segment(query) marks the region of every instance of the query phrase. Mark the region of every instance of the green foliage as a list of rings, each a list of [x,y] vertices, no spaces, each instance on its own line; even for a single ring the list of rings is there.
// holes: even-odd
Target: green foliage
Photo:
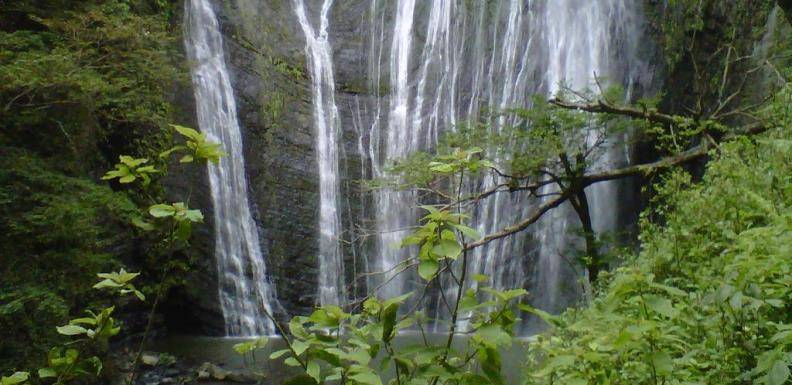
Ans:
[[[695,184],[683,172],[674,172],[658,185],[659,194],[652,217],[663,216],[663,225],[649,222],[646,214],[642,225],[640,254],[606,277],[601,291],[589,308],[569,311],[561,317],[550,319],[554,327],[549,334],[539,336],[530,348],[530,362],[527,370],[528,384],[733,384],[752,383],[782,385],[789,382],[789,367],[792,363],[792,341],[789,337],[792,326],[792,269],[789,252],[792,248],[792,152],[788,98],[781,96],[772,109],[771,120],[777,127],[768,135],[753,141],[746,139],[722,145],[709,166],[702,182]]]
[[[172,204],[160,204],[152,205],[149,209],[149,214],[155,218],[164,218],[169,219],[172,223],[172,227],[176,229],[171,235],[176,239],[184,242],[188,241],[192,230],[192,223],[199,223],[203,222],[203,216],[200,210],[192,209],[188,209],[186,205],[182,202],[177,202]]]
[[[74,2],[58,2],[42,6],[36,2],[20,1],[4,4],[0,13],[0,22],[12,28],[0,30],[0,98],[6,101],[0,109],[0,124],[3,128],[2,138],[9,144],[26,147],[65,160],[77,167],[102,161],[96,158],[97,149],[107,150],[112,141],[113,151],[138,150],[153,156],[159,144],[167,139],[167,125],[172,109],[168,100],[174,80],[185,79],[183,70],[179,69],[178,34],[174,34],[166,13],[158,6],[151,6],[147,0],[97,0]],[[64,148],[72,151],[53,151],[53,148]]]
[[[136,159],[129,156],[121,155],[119,157],[120,163],[116,164],[115,169],[107,172],[102,178],[104,180],[118,179],[120,183],[124,184],[133,183],[137,178],[141,179],[144,186],[147,186],[151,181],[150,175],[160,172],[151,165],[144,165],[149,159],[141,158]]]
[[[0,253],[3,257],[0,266],[0,321],[0,355],[9,359],[1,360],[0,371],[7,372],[14,368],[23,369],[35,364],[60,337],[55,332],[55,325],[65,322],[70,310],[103,302],[101,297],[84,284],[101,271],[116,268],[122,258],[131,259],[137,237],[129,221],[139,215],[135,206],[123,193],[115,193],[86,179],[67,176],[54,170],[38,157],[19,149],[1,147],[0,154]]]
[[[0,377],[0,385],[13,385],[25,382],[29,377],[29,373],[25,372],[16,372],[9,376],[4,376]]]
[[[413,245],[419,246],[418,260],[419,259],[418,273],[425,280],[432,280],[440,268],[441,261],[447,258],[455,261],[463,251],[463,246],[458,242],[455,230],[472,238],[479,238],[480,236],[475,230],[462,224],[463,215],[439,210],[431,206],[421,206],[430,213],[420,220],[425,223],[402,241],[402,247]],[[435,172],[447,173],[443,169]]]
[[[178,145],[168,150],[161,153],[159,157],[165,157],[175,152],[188,152],[180,160],[181,163],[190,163],[197,159],[210,161],[215,164],[219,163],[221,157],[226,155],[221,149],[221,144],[207,140],[206,135],[191,128],[178,125],[171,125],[177,132],[183,136],[186,142],[185,145]]]
[[[141,214],[132,202],[148,199],[141,192],[115,193],[90,181],[122,152],[139,154],[135,158],[154,159],[169,144],[173,89],[187,79],[180,55],[180,28],[171,22],[173,2],[151,0],[27,1],[3,1],[0,10],[0,150],[0,298],[0,372],[7,373],[14,368],[27,369],[40,365],[50,347],[65,338],[56,333],[55,326],[66,322],[69,310],[103,305],[104,299],[84,284],[97,273],[117,268],[121,261],[135,263],[143,259],[138,249],[149,245],[138,229],[128,224],[140,221]],[[149,163],[119,169],[114,179],[124,183],[153,178]]]
[[[660,44],[664,51],[667,65],[672,68],[683,60],[686,55],[697,55],[694,51],[707,50],[713,47],[695,46],[701,42],[696,40],[697,36],[709,35],[710,42],[724,39],[732,44],[737,45],[754,42],[761,38],[763,23],[767,15],[773,8],[775,1],[738,0],[727,2],[715,0],[669,0],[662,5],[657,5],[647,8],[649,18],[658,32]]]
[[[455,263],[460,262],[461,277],[454,276],[457,293],[452,310],[451,326],[445,340],[432,343],[425,337],[424,326],[427,320],[423,312],[414,310],[400,311],[412,293],[382,300],[371,296],[364,301],[360,312],[347,312],[337,306],[324,306],[317,309],[309,316],[296,316],[289,323],[289,336],[285,336],[287,348],[273,352],[269,359],[282,359],[285,365],[302,368],[303,374],[287,382],[297,384],[320,384],[328,382],[359,385],[382,385],[388,377],[393,377],[389,384],[471,384],[503,384],[500,349],[510,346],[514,337],[513,329],[517,319],[515,302],[527,293],[521,289],[501,291],[483,286],[488,277],[474,275],[475,285],[468,282],[466,271],[467,260],[466,239],[476,240],[481,236],[473,229],[463,224],[464,214],[430,206],[421,206],[429,213],[421,219],[422,224],[402,242],[402,247],[417,246],[417,268],[419,275],[426,283],[426,289],[444,275],[454,275]],[[469,151],[457,150],[450,154],[438,156],[424,167],[435,177],[444,177],[454,184],[449,190],[455,191],[463,182],[463,176],[472,174],[491,164],[477,156],[482,150],[474,149]],[[423,344],[401,347],[393,346],[399,331],[416,327],[424,337]],[[456,323],[463,315],[469,326],[468,337],[459,348],[454,342],[458,336]],[[266,340],[257,340],[234,346],[240,354],[251,353],[262,347]]]
[[[117,290],[121,295],[125,295],[131,293],[135,295],[140,301],[145,301],[145,295],[135,288],[135,286],[130,282],[141,273],[131,273],[127,272],[122,268],[118,273],[101,273],[96,275],[99,277],[104,279],[92,287],[95,289],[110,289]]]
[[[526,293],[520,290],[504,292],[487,289],[495,298],[478,306],[464,306],[459,309],[470,315],[473,331],[464,348],[458,351],[444,344],[426,344],[395,348],[392,341],[399,332],[414,326],[423,330],[424,317],[421,311],[398,317],[400,308],[411,293],[385,300],[370,297],[364,302],[362,311],[357,314],[347,313],[337,306],[325,306],[317,309],[308,317],[294,317],[288,325],[292,338],[288,348],[271,353],[270,359],[282,359],[285,365],[302,368],[310,380],[305,383],[322,383],[333,381],[349,384],[382,385],[389,369],[393,368],[398,378],[390,383],[413,384],[503,384],[503,379],[500,370],[500,348],[511,345],[513,336],[512,328],[517,318],[512,310],[514,300]],[[234,346],[239,353],[246,353],[262,347],[265,339]],[[464,301],[476,301],[475,289],[470,289]]]
[[[59,346],[53,347],[48,354],[48,366],[39,369],[38,374],[40,379],[55,378],[55,384],[66,384],[81,378],[99,376],[103,368],[102,360],[96,354],[85,358],[86,352],[92,352],[100,355],[106,352],[110,338],[118,334],[121,329],[116,320],[111,316],[116,307],[112,306],[103,309],[97,313],[85,308],[85,312],[90,316],[72,319],[65,325],[56,327],[57,332],[62,335],[77,338]],[[140,274],[129,273],[122,269],[118,272],[96,274],[103,280],[93,286],[96,290],[105,289],[116,291],[120,294],[134,293],[139,299],[143,300],[141,293],[134,289],[130,282]]]

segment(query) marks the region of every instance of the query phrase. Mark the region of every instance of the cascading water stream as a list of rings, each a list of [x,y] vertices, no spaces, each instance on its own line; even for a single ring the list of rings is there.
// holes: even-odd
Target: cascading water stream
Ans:
[[[498,113],[510,108],[531,108],[532,95],[551,97],[564,86],[581,91],[594,86],[594,75],[609,78],[601,82],[624,86],[629,92],[646,87],[651,80],[651,73],[639,58],[636,44],[642,28],[640,3],[623,0],[587,0],[470,2],[458,0],[372,0],[369,10],[368,94],[349,103],[352,130],[360,136],[355,144],[363,157],[361,174],[381,178],[389,177],[389,166],[417,151],[433,151],[442,134],[462,124],[486,123],[494,134],[520,123],[519,118]],[[312,100],[316,153],[319,172],[319,303],[342,304],[345,299],[341,237],[339,164],[341,117],[336,101],[332,48],[328,31],[333,0],[307,4],[322,7],[315,12],[301,0],[291,0],[306,42],[305,51],[312,82]],[[568,260],[581,239],[572,233],[579,221],[570,208],[563,205],[549,212],[527,232],[495,241],[471,252],[468,272],[488,275],[492,286],[500,289],[522,287],[532,292],[534,305],[556,313],[580,299],[583,270]],[[395,247],[417,222],[419,198],[415,192],[381,188],[373,193],[376,239],[366,264],[369,268],[368,289],[386,298],[418,288],[414,270],[405,268],[412,251]],[[497,194],[474,207],[470,223],[485,235],[516,223],[543,202],[524,193]],[[587,188],[596,232],[614,231],[618,223],[619,185],[609,182]],[[612,137],[589,166],[595,169],[626,162],[626,147],[618,137]],[[514,143],[485,149],[500,165],[507,165]],[[492,175],[479,178],[464,187],[468,193],[494,187],[499,181]],[[431,310],[438,319],[446,316],[437,297]],[[584,144],[593,145],[601,130],[593,126]],[[445,300],[453,300],[454,293],[447,291]],[[312,13],[318,13],[318,23],[312,22]]]
[[[272,308],[276,301],[274,291],[267,275],[264,257],[260,247],[257,229],[249,208],[242,142],[234,95],[225,61],[222,37],[215,14],[209,0],[187,0],[185,4],[185,43],[187,54],[192,66],[192,76],[199,128],[211,139],[219,141],[227,154],[218,165],[208,164],[208,170],[214,214],[215,246],[219,286],[219,295],[225,321],[227,335],[234,336],[272,335],[275,327],[265,313],[272,314]]]
[[[511,107],[530,107],[530,94],[540,94],[551,97],[563,84],[580,91],[592,87],[595,74],[629,90],[642,81],[645,67],[638,58],[634,42],[641,31],[640,5],[626,0],[585,0],[472,2],[451,0],[399,1],[372,4],[371,31],[387,31],[385,14],[391,14],[392,34],[372,33],[369,60],[371,92],[379,92],[382,67],[389,69],[390,90],[385,101],[376,100],[372,110],[388,109],[374,115],[370,127],[370,155],[374,177],[383,177],[389,164],[416,151],[431,151],[441,131],[452,130],[460,122],[485,120],[495,132],[518,122],[504,115],[492,117],[483,112],[498,112]],[[475,250],[471,256],[471,272],[487,274],[495,288],[526,287],[533,293],[535,305],[557,312],[579,299],[581,271],[565,261],[578,238],[568,233],[579,224],[569,207],[553,210],[527,234],[505,238]],[[370,265],[381,271],[391,270],[411,254],[392,248],[407,232],[403,229],[417,222],[415,193],[383,190],[375,194],[378,237],[375,259]],[[497,194],[474,209],[472,224],[482,233],[491,233],[517,222],[536,204],[525,194]],[[614,230],[619,210],[616,183],[603,183],[588,189],[597,232]],[[593,169],[625,161],[624,144],[610,143],[594,163]],[[378,292],[385,297],[412,290],[406,277],[394,279]],[[469,187],[471,191],[494,187],[495,178],[486,177]],[[500,152],[492,151],[497,161],[507,161]],[[437,317],[444,316],[439,306],[435,307]],[[383,283],[392,277],[385,275]]]
[[[339,162],[338,158],[339,114],[335,101],[335,84],[332,59],[332,49],[328,40],[328,15],[334,0],[324,0],[320,12],[320,19],[318,31],[311,24],[303,0],[294,0],[295,11],[306,40],[306,51],[312,82],[312,98],[317,159],[319,171],[320,188],[319,223],[319,303],[323,305],[342,305],[345,299],[343,258],[341,254],[340,243],[341,226],[339,214]]]

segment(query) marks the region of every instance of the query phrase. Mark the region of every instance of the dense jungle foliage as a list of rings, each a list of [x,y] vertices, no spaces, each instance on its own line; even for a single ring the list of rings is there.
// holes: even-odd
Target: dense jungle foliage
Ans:
[[[792,89],[788,88],[774,100],[772,120],[776,126],[771,132],[758,138],[742,140],[722,146],[715,152],[703,178],[694,183],[689,174],[679,171],[667,175],[659,185],[654,208],[644,213],[641,235],[641,253],[624,255],[624,265],[602,278],[600,293],[588,308],[568,311],[564,316],[549,318],[553,330],[531,345],[527,375],[530,384],[732,384],[753,383],[777,385],[787,383],[791,364],[792,328],[790,301],[792,297],[792,153],[792,109]],[[648,220],[654,216],[665,218],[661,225]]]
[[[586,239],[588,255],[581,258],[591,277],[590,303],[554,316],[518,303],[526,293],[521,289],[498,291],[486,286],[487,276],[452,278],[477,282],[474,290],[458,290],[448,342],[409,350],[395,347],[393,340],[400,329],[421,327],[425,314],[404,308],[407,296],[362,301],[355,310],[330,305],[294,319],[280,330],[289,345],[271,356],[305,372],[299,383],[345,382],[355,384],[382,385],[382,372],[392,367],[398,384],[503,384],[500,349],[514,343],[517,317],[534,313],[550,326],[529,344],[523,369],[527,384],[791,384],[792,359],[792,85],[792,59],[788,24],[767,37],[765,20],[775,13],[777,24],[789,23],[775,1],[676,1],[648,13],[670,82],[656,99],[626,106],[592,96],[599,104],[571,104],[559,99],[521,113],[526,121],[561,129],[551,135],[525,135],[529,156],[515,155],[511,170],[529,174],[558,154],[573,182],[587,178],[583,157],[577,164],[566,157],[567,132],[581,132],[593,122],[645,131],[644,143],[654,158],[674,160],[696,148],[706,150],[690,160],[634,172],[654,177],[646,181],[646,207],[640,218],[639,247],[600,255],[599,241]],[[113,364],[106,361],[110,336],[148,333],[156,307],[194,263],[186,250],[192,229],[204,219],[201,212],[182,202],[170,203],[163,180],[171,162],[164,158],[173,148],[183,162],[216,161],[223,155],[216,145],[192,129],[168,124],[192,120],[175,102],[189,86],[180,41],[179,2],[164,0],[0,0],[0,382],[7,385],[28,381],[19,371],[29,371],[32,383],[83,383],[111,381]],[[425,208],[426,215],[403,244],[421,248],[413,263],[427,287],[458,260],[464,268],[468,249],[488,239],[463,224],[466,217],[449,206]],[[494,166],[476,141],[497,145],[499,138],[475,136],[450,146],[441,156],[422,154],[399,167],[412,172],[418,185],[443,180],[460,192],[463,177]],[[451,349],[457,317],[465,312],[473,327],[463,351]],[[79,365],[71,343],[84,336],[98,343],[83,350]],[[252,354],[268,342],[264,338],[235,346],[241,354]],[[660,108],[672,115],[672,123],[656,125],[649,116]],[[755,132],[733,129],[753,125],[752,118],[764,124]],[[636,107],[646,115],[646,122],[630,117]],[[103,309],[80,319],[82,309]],[[371,368],[377,358],[386,357],[381,367]]]
[[[174,4],[163,1],[28,1],[0,0],[0,171],[0,358],[0,372],[43,364],[50,346],[61,338],[53,327],[66,321],[70,312],[101,300],[90,287],[98,272],[116,270],[122,262],[149,271],[158,271],[140,256],[141,244],[148,242],[129,221],[138,214],[134,203],[147,199],[138,191],[117,192],[117,186],[98,179],[125,152],[151,157],[170,143],[171,131],[166,124],[174,121],[173,92],[185,84],[186,74],[179,51],[180,27],[173,22]]]

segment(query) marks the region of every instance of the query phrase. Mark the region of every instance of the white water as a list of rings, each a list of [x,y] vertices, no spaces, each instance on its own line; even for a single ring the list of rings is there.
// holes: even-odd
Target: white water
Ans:
[[[314,121],[315,139],[320,186],[320,207],[318,228],[319,234],[319,301],[321,305],[343,305],[345,296],[344,285],[344,271],[340,245],[341,226],[339,215],[339,178],[338,173],[339,163],[338,159],[339,143],[339,114],[335,99],[335,84],[332,57],[332,49],[328,40],[328,14],[333,4],[333,0],[323,0],[320,12],[318,29],[313,27],[306,10],[303,0],[294,0],[295,11],[306,40],[306,54],[312,81],[312,100]]]
[[[369,98],[350,103],[352,129],[360,135],[356,144],[370,170],[363,169],[360,173],[378,178],[389,177],[387,167],[417,151],[432,151],[442,133],[468,122],[486,122],[495,133],[520,122],[515,118],[491,113],[514,107],[530,107],[532,94],[552,97],[564,85],[579,91],[594,87],[595,73],[603,83],[623,85],[630,95],[650,84],[651,72],[639,56],[637,44],[643,36],[640,3],[626,0],[557,0],[549,1],[505,0],[493,2],[450,0],[371,0],[367,51]],[[319,241],[319,295],[321,304],[341,304],[345,299],[342,255],[339,240],[343,229],[339,217],[339,143],[340,113],[336,105],[332,48],[328,31],[333,0],[322,0],[317,23],[303,0],[293,0],[295,12],[306,39],[305,50],[312,81],[312,101],[320,186]],[[585,273],[574,261],[574,249],[580,246],[580,239],[571,232],[581,224],[566,204],[550,212],[525,233],[495,241],[472,252],[469,272],[489,275],[494,288],[528,287],[534,305],[556,313],[579,300]],[[417,192],[383,189],[374,193],[376,241],[367,264],[370,273],[386,272],[368,281],[370,291],[376,289],[382,297],[393,296],[419,288],[413,269],[397,275],[415,250],[395,248],[419,218]],[[521,193],[495,194],[474,208],[471,224],[484,234],[491,233],[524,219],[541,201]],[[606,182],[587,189],[595,230],[600,233],[617,230],[621,208],[618,183]],[[609,138],[591,166],[591,170],[627,162],[627,147],[619,137]],[[489,157],[504,165],[515,146],[509,144],[488,150]],[[466,192],[485,190],[501,182],[488,175],[465,186]],[[600,131],[595,126],[579,145],[592,146]],[[438,319],[446,316],[440,305],[429,308]],[[452,290],[445,293],[448,300],[454,300]],[[541,192],[553,192],[552,185]]]
[[[486,118],[485,111],[498,111],[512,107],[530,107],[530,94],[555,95],[562,83],[577,90],[594,87],[594,75],[609,78],[608,84],[622,84],[628,91],[648,78],[645,66],[637,56],[636,42],[641,38],[641,10],[638,2],[623,0],[581,0],[472,2],[449,0],[424,1],[400,0],[372,4],[369,83],[378,87],[384,70],[389,72],[390,92],[385,101],[377,100],[371,109],[378,111],[370,125],[370,156],[375,177],[386,176],[386,166],[418,150],[430,150],[437,144],[438,136],[461,122],[485,119],[496,132],[516,121],[508,117]],[[499,288],[525,287],[531,291],[536,305],[551,311],[559,311],[579,299],[582,273],[573,263],[572,247],[580,241],[568,232],[581,225],[568,207],[563,206],[550,213],[525,234],[509,237],[477,249],[472,256],[470,271],[490,275],[492,285]],[[392,248],[407,232],[405,228],[417,222],[416,196],[413,192],[387,191],[376,193],[377,245],[372,268],[381,271],[392,269],[411,255],[410,251]],[[538,203],[523,194],[497,194],[476,207],[472,224],[482,233],[490,233],[519,221]],[[618,185],[604,182],[588,189],[595,230],[602,232],[616,230],[619,209]],[[598,156],[593,168],[625,162],[625,146],[616,138],[610,138],[609,149]],[[415,289],[409,274],[394,279],[380,290],[381,295],[390,296]],[[468,188],[472,191],[492,187],[496,181],[487,176]],[[508,159],[506,154],[490,150],[490,156],[501,162]],[[440,306],[435,306],[436,317],[444,316]],[[597,132],[593,129],[588,142],[593,142]],[[386,275],[380,282],[386,282],[391,276]],[[452,299],[454,294],[449,291],[446,297]]]
[[[228,155],[220,160],[219,165],[209,164],[208,169],[214,213],[215,247],[219,286],[219,295],[225,321],[227,336],[249,336],[274,334],[273,324],[264,312],[272,313],[272,305],[276,302],[274,291],[267,275],[264,257],[260,248],[257,230],[250,211],[247,190],[241,133],[237,117],[236,104],[225,61],[222,37],[215,14],[208,0],[186,0],[185,5],[185,46],[192,68],[192,80],[196,103],[199,128],[212,140],[219,141]]]

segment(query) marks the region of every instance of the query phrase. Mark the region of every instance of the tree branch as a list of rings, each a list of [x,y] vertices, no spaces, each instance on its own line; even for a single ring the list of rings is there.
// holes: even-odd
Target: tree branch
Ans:
[[[683,117],[661,113],[653,109],[640,109],[632,107],[614,105],[602,100],[590,103],[578,103],[570,102],[554,98],[548,101],[551,105],[564,109],[582,111],[594,113],[607,113],[620,115],[630,117],[636,119],[643,119],[658,123],[669,124],[677,124],[682,121],[691,119]]]
[[[557,197],[538,206],[532,215],[520,222],[495,233],[490,234],[475,242],[470,243],[465,246],[465,250],[470,250],[486,244],[492,241],[512,235],[521,231],[537,221],[548,211],[560,205],[569,198],[571,194],[571,190],[566,190]]]

